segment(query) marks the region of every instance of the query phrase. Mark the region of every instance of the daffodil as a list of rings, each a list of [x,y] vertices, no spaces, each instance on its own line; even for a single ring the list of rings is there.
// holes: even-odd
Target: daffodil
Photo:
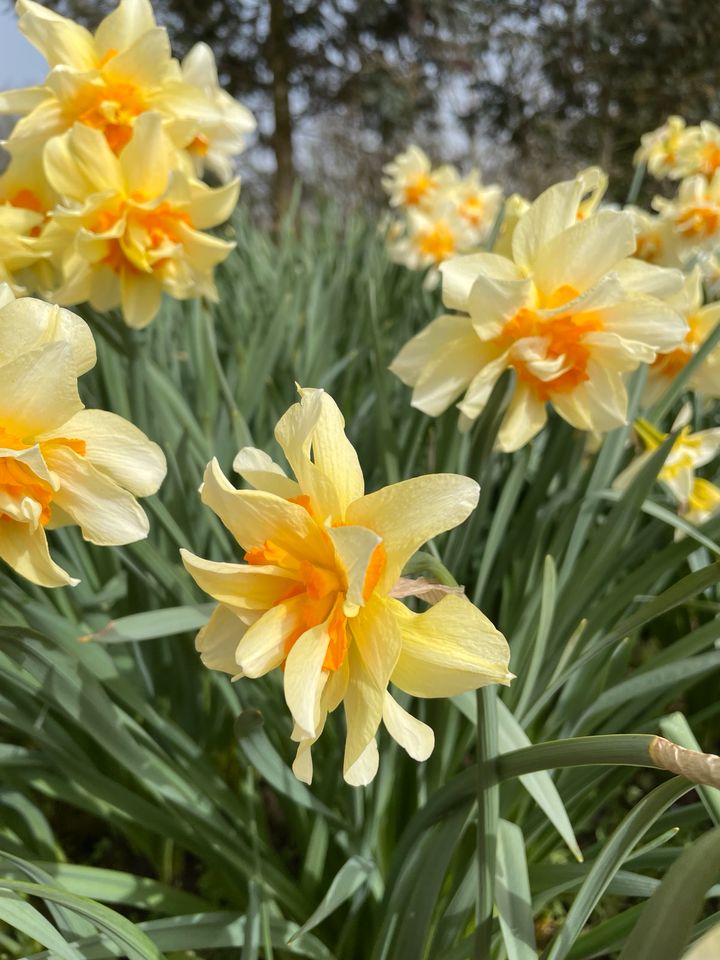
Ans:
[[[681,316],[663,301],[681,287],[681,274],[629,259],[636,245],[630,216],[606,209],[579,220],[578,214],[586,189],[580,178],[550,187],[519,219],[512,234],[512,258],[484,252],[450,260],[441,266],[444,304],[460,313],[440,317],[409,342],[392,362],[391,370],[414,389],[412,404],[430,415],[438,415],[462,394],[460,427],[466,429],[482,411],[496,381],[507,368],[516,371],[515,392],[498,435],[499,447],[507,451],[518,449],[544,426],[548,403],[572,425],[582,430],[604,432],[625,422],[627,405],[625,377],[642,363],[653,363],[658,352],[679,346],[688,330]]]
[[[715,123],[704,121],[697,127],[687,128],[686,133],[677,147],[677,154],[675,168],[680,177],[684,177],[699,174],[711,178],[720,167],[720,129]]]
[[[320,389],[300,389],[301,398],[278,422],[275,434],[296,477],[292,479],[262,451],[246,447],[235,457],[234,468],[255,490],[238,490],[230,484],[215,460],[208,465],[201,490],[202,500],[217,514],[240,545],[246,563],[218,563],[183,551],[183,563],[200,587],[220,603],[196,640],[204,664],[238,677],[259,677],[281,666],[285,698],[294,722],[292,737],[299,744],[293,772],[308,783],[312,776],[311,747],[323,731],[328,713],[343,703],[347,728],[343,775],[350,784],[365,784],[374,777],[378,764],[376,735],[381,722],[410,755],[421,761],[431,753],[434,741],[431,729],[404,710],[388,690],[390,683],[414,697],[443,697],[491,683],[509,683],[508,648],[504,638],[464,596],[448,595],[422,614],[410,611],[392,592],[406,563],[424,542],[462,522],[476,506],[478,485],[466,477],[446,474],[413,478],[366,495],[358,456],[345,435],[343,418],[334,401]]]
[[[207,168],[224,183],[230,181],[234,174],[233,159],[243,151],[248,135],[254,131],[256,123],[252,113],[220,87],[213,51],[205,43],[198,43],[189,52],[182,62],[182,75],[185,83],[202,91],[207,101],[208,109],[193,121],[192,138],[188,135],[180,139],[187,142],[187,148],[195,162],[196,170],[200,176]]]
[[[49,212],[55,201],[55,194],[48,185],[38,155],[31,154],[12,158],[6,170],[0,177],[0,281],[9,283],[18,295],[37,288],[49,289],[54,279],[53,272],[48,261],[50,254],[43,247],[40,238],[48,219]]]
[[[693,355],[712,332],[720,321],[720,303],[716,302],[704,305],[702,273],[698,266],[685,278],[682,290],[668,302],[686,319],[688,331],[683,342],[670,352],[660,354],[650,368],[645,397],[646,402],[653,402],[668,386],[677,373],[686,365]],[[688,386],[711,398],[720,398],[720,346],[716,346],[702,364],[690,376]]]
[[[696,476],[695,471],[715,459],[720,452],[720,428],[709,429],[691,434],[689,427],[684,426],[677,437],[658,476],[658,480],[678,503],[680,514],[692,523],[701,524],[720,509],[720,488],[703,478]],[[623,489],[668,437],[659,431],[644,419],[635,422],[635,430],[645,446],[645,452],[636,458],[625,471],[619,475],[614,484],[617,489]]]
[[[161,115],[176,145],[190,150],[196,159],[206,152],[209,165],[218,165],[229,177],[228,157],[243,148],[240,133],[248,128],[249,114],[217,88],[217,77],[211,73],[206,52],[195,52],[184,70],[172,56],[167,31],[156,23],[150,0],[123,0],[100,24],[95,33],[31,0],[17,0],[20,30],[48,61],[51,70],[41,86],[0,93],[0,111],[21,116],[11,136],[11,145],[42,152],[46,144],[78,123],[101,132],[116,155],[129,143],[136,119],[151,110]]]
[[[653,201],[653,206],[670,226],[681,260],[686,260],[697,251],[713,248],[720,242],[720,169],[709,178],[700,174],[682,180],[677,195],[673,200],[657,196]]]
[[[79,525],[84,539],[96,544],[115,545],[136,541],[148,535],[148,519],[135,498],[155,493],[165,474],[165,461],[161,450],[136,428],[115,414],[85,409],[78,395],[77,378],[95,364],[95,345],[88,326],[71,312],[35,299],[15,299],[8,286],[0,285],[0,557],[21,575],[42,586],[59,586],[77,583],[50,558],[45,529],[73,523]]]
[[[472,230],[472,240],[474,245],[479,245],[486,239],[496,220],[502,201],[502,189],[497,185],[483,185],[479,170],[473,170],[459,181],[453,189],[453,195],[459,216],[469,224]]]
[[[164,133],[159,115],[150,113],[138,118],[129,144],[116,157],[100,132],[79,124],[47,145],[45,157],[48,180],[64,200],[54,211],[44,241],[54,250],[64,280],[52,298],[65,305],[88,301],[100,311],[121,305],[127,325],[142,328],[154,318],[160,307],[163,290],[178,300],[201,296],[217,300],[212,269],[227,257],[234,245],[202,231],[226,221],[235,206],[239,188],[237,181],[215,190],[177,170],[174,149]]]
[[[476,231],[472,224],[460,214],[453,198],[442,196],[433,205],[423,208],[415,208],[408,210],[403,229],[388,235],[387,248],[390,259],[413,270],[429,269],[427,285],[432,286],[438,280],[437,267],[447,260],[475,246]]]
[[[679,179],[685,176],[683,165],[679,163],[679,155],[687,140],[695,136],[693,128],[688,128],[684,119],[678,116],[670,116],[664,125],[654,131],[642,135],[641,144],[634,157],[635,165],[645,164],[649,172],[658,179],[666,177]]]
[[[417,208],[421,209],[431,205],[437,196],[456,184],[458,177],[457,170],[447,165],[433,169],[428,157],[419,147],[411,145],[407,150],[395,157],[393,161],[384,166],[382,184],[389,196],[389,202],[392,207]]]

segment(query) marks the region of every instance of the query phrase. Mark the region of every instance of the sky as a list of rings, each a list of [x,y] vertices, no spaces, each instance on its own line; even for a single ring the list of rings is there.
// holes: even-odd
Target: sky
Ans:
[[[2,5],[0,9],[0,89],[31,85],[40,81],[46,70],[46,64],[41,55],[26,41],[17,28],[17,20],[13,11]]]

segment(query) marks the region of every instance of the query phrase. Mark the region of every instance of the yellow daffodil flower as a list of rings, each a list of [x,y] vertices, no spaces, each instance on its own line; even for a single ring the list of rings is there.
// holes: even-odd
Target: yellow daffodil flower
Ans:
[[[422,209],[432,204],[439,194],[454,186],[458,179],[457,171],[452,167],[447,165],[433,169],[427,155],[417,146],[411,145],[407,150],[395,157],[393,161],[383,167],[384,176],[382,182],[383,187],[388,194],[390,206],[411,209]]]
[[[459,216],[468,223],[472,231],[472,246],[478,246],[485,241],[495,222],[502,202],[502,189],[497,185],[483,185],[479,170],[473,170],[456,184],[452,192]]]
[[[51,69],[42,86],[0,93],[0,112],[22,116],[11,135],[11,146],[42,151],[47,143],[79,123],[101,132],[116,155],[129,143],[136,120],[147,111],[160,113],[176,146],[189,149],[197,160],[206,149],[227,173],[227,156],[241,148],[239,127],[247,131],[249,113],[219,91],[207,68],[207,56],[194,54],[185,71],[172,56],[167,31],[157,25],[150,0],[123,0],[100,24],[95,33],[31,0],[17,0],[20,30],[48,61]]]
[[[436,203],[422,209],[418,207],[408,210],[403,228],[389,233],[387,239],[387,251],[390,259],[412,270],[422,270],[430,268],[426,280],[426,287],[433,288],[439,279],[437,268],[448,259],[472,248],[475,244],[476,231],[473,225],[459,213],[457,206],[451,197],[440,196]]]
[[[195,163],[196,171],[199,177],[207,168],[222,182],[229,182],[234,174],[233,159],[244,150],[247,138],[256,128],[256,122],[251,112],[220,87],[214,55],[210,47],[203,43],[198,43],[189,52],[182,62],[182,75],[185,83],[202,91],[209,107],[203,115],[195,120],[191,135],[182,136]]]
[[[651,403],[661,395],[679,371],[684,367],[720,321],[720,301],[704,305],[702,272],[697,266],[685,279],[682,290],[668,301],[685,319],[688,326],[688,332],[683,342],[670,352],[659,354],[655,362],[651,365],[644,398],[646,403]],[[720,398],[720,346],[716,346],[702,364],[690,377],[688,386],[710,398]]]
[[[49,261],[49,252],[43,248],[40,238],[48,220],[49,212],[55,201],[55,195],[47,183],[40,159],[36,154],[12,157],[9,166],[0,177],[0,281],[9,283],[18,296],[30,289],[49,289],[55,279]]]
[[[699,174],[682,180],[677,195],[674,199],[655,197],[652,205],[671,226],[680,257],[683,261],[696,251],[715,247],[720,240],[720,169],[710,178]]]
[[[448,474],[413,478],[366,495],[358,456],[344,433],[344,421],[334,401],[322,390],[300,389],[301,398],[278,422],[275,434],[296,476],[292,479],[262,451],[246,447],[235,457],[234,468],[255,490],[238,490],[229,483],[215,460],[208,465],[201,491],[203,501],[218,515],[244,551],[245,564],[212,562],[183,551],[183,563],[200,587],[220,602],[207,625],[196,638],[204,664],[239,677],[258,677],[282,666],[285,698],[294,722],[293,738],[299,745],[293,770],[306,783],[312,779],[311,747],[323,731],[327,716],[343,702],[347,724],[344,777],[351,784],[365,784],[374,777],[378,763],[376,735],[381,722],[410,755],[421,761],[433,751],[432,730],[404,710],[388,691],[389,682],[415,697],[444,697],[491,683],[509,683],[508,647],[504,638],[464,596],[448,595],[424,613],[412,613],[392,592],[407,561],[426,541],[462,522],[476,506],[479,488],[472,479]]]
[[[671,116],[664,125],[656,130],[642,135],[641,144],[635,154],[634,161],[635,165],[646,164],[649,173],[659,179],[666,177],[679,179],[686,175],[683,171],[684,167],[679,162],[679,155],[688,138],[694,138],[694,128],[688,128],[683,117]]]
[[[714,460],[720,452],[720,428],[704,430],[693,434],[686,425],[676,439],[658,476],[658,480],[669,492],[678,504],[680,514],[692,523],[701,524],[720,509],[720,489],[706,479],[695,476],[695,470]],[[651,456],[668,437],[644,420],[638,420],[635,424],[635,430],[645,446],[645,452],[635,459],[626,470],[617,477],[614,486],[623,490]]]
[[[155,493],[166,473],[163,452],[133,425],[112,413],[85,409],[78,395],[77,378],[95,364],[95,345],[89,329],[82,319],[67,311],[35,299],[15,299],[9,287],[0,285],[0,528],[0,557],[20,574],[40,586],[53,587],[77,583],[50,558],[45,529],[70,523],[78,524],[86,541],[103,545],[126,544],[147,536],[148,519],[135,498]]]
[[[604,432],[625,422],[627,403],[625,377],[642,363],[653,363],[658,352],[680,345],[688,329],[679,314],[663,302],[681,287],[681,274],[629,259],[635,248],[632,220],[626,214],[605,209],[580,220],[578,214],[586,189],[582,178],[551,186],[519,219],[512,236],[512,258],[486,253],[451,259],[441,266],[444,305],[461,313],[440,317],[409,342],[392,362],[391,370],[414,389],[412,404],[430,415],[439,415],[462,393],[460,429],[467,429],[484,407],[496,381],[507,368],[515,369],[516,388],[497,441],[502,450],[516,450],[537,434],[546,421],[548,402],[572,425],[582,430]]]
[[[212,274],[214,267],[226,258],[234,246],[202,231],[226,221],[235,207],[239,186],[236,180],[216,191],[176,169],[175,151],[163,131],[159,115],[150,113],[138,118],[129,144],[116,157],[99,131],[77,124],[71,132],[48,143],[45,156],[47,177],[63,201],[55,210],[44,237],[60,264],[64,282],[52,298],[65,305],[88,301],[101,312],[121,304],[126,324],[138,328],[146,326],[159,311],[163,290],[178,300],[201,296],[217,300]]]

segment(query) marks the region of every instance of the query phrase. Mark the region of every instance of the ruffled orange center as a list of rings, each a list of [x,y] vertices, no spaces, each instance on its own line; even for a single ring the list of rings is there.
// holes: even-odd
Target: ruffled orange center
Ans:
[[[446,224],[439,222],[428,231],[420,235],[418,247],[421,253],[432,258],[437,263],[442,262],[452,255],[455,249],[455,240],[452,232]]]
[[[131,139],[135,118],[148,110],[148,103],[136,86],[126,82],[102,82],[89,84],[82,89],[66,109],[72,122],[78,122],[103,132],[111,149],[118,155]],[[115,55],[114,50],[105,55],[110,60],[109,54]]]
[[[546,402],[555,393],[570,393],[589,378],[587,368],[592,352],[584,341],[586,334],[601,330],[602,325],[598,316],[590,312],[560,315],[550,318],[542,318],[536,311],[522,307],[505,325],[494,342],[503,353],[519,341],[528,338],[541,338],[546,342],[545,357],[551,361],[563,360],[562,369],[554,378],[542,379],[533,373],[531,364],[521,358],[511,356],[510,361],[520,382],[527,384],[541,401]],[[567,302],[578,294],[572,287],[564,286],[547,299],[546,306],[552,308]]]
[[[720,213],[717,208],[699,205],[690,207],[683,211],[676,217],[675,222],[678,230],[686,235],[699,238],[715,236],[720,224]]]
[[[247,563],[254,565],[272,565],[288,571],[298,582],[274,602],[274,607],[294,597],[302,597],[297,626],[286,640],[285,651],[286,658],[298,638],[308,630],[328,621],[329,641],[323,664],[323,670],[334,671],[341,667],[346,657],[349,643],[347,616],[343,611],[348,587],[347,574],[337,559],[329,537],[319,524],[328,545],[327,566],[291,554],[270,540],[266,540],[262,546],[248,550],[244,558]],[[363,597],[366,602],[372,594],[385,567],[386,555],[383,545],[379,543],[374,550],[366,571],[363,587]],[[302,496],[290,499],[313,513],[308,496]]]
[[[414,206],[420,203],[427,193],[434,185],[434,180],[428,173],[421,173],[415,175],[409,179],[404,189],[405,204],[409,206]]]
[[[702,161],[701,172],[708,176],[712,176],[717,169],[720,168],[720,144],[714,143],[708,143],[703,147],[702,154]]]
[[[197,135],[190,143],[187,148],[190,153],[201,158],[207,156],[210,144],[208,138],[202,135]]]
[[[150,272],[162,266],[168,258],[162,253],[171,253],[171,248],[183,243],[182,227],[192,225],[189,213],[164,202],[150,210],[139,208],[134,204],[142,203],[144,198],[135,195],[131,198],[135,203],[122,202],[99,212],[90,227],[91,232],[102,234],[112,230],[121,219],[126,219],[122,237],[107,239],[108,249],[101,262],[108,265],[117,275],[126,270],[132,272]]]
[[[40,524],[45,526],[51,518],[51,507],[54,491],[46,480],[37,476],[28,464],[12,457],[0,457],[0,491],[16,502],[29,498],[40,506]],[[84,440],[69,438],[56,438],[38,443],[43,456],[54,446],[66,446],[83,456],[86,452],[86,444]],[[18,437],[0,426],[0,448],[20,451],[29,449],[33,446],[33,442]],[[15,520],[13,516],[0,511],[0,521]]]
[[[8,199],[9,204],[16,208],[29,210],[33,212],[44,214],[46,209],[43,203],[36,193],[29,189],[24,188],[17,191]]]

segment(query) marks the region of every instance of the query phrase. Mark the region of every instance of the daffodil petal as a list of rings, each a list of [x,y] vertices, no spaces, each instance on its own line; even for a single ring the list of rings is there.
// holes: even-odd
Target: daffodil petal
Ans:
[[[274,462],[270,456],[263,451],[252,447],[243,447],[233,460],[233,468],[248,484],[257,489],[288,499],[299,496],[301,492],[299,484],[288,477],[280,466]]]
[[[381,537],[366,528],[355,526],[342,526],[337,528],[327,527],[327,533],[333,543],[338,556],[347,575],[348,583],[346,598],[349,603],[359,607],[364,605],[365,601],[364,593],[368,568],[375,549],[381,542]]]
[[[435,742],[434,733],[430,727],[405,711],[390,694],[386,692],[383,711],[383,721],[386,728],[395,741],[407,752],[410,757],[420,762],[427,760],[433,751]]]
[[[477,505],[479,494],[478,484],[470,478],[451,474],[436,474],[402,481],[365,496],[351,504],[346,515],[347,522],[373,530],[382,537],[387,557],[385,568],[377,587],[386,592],[394,585],[407,561],[425,542],[463,522]]]
[[[0,367],[0,408],[3,412],[3,426],[17,436],[33,436],[52,429],[66,422],[83,407],[77,389],[77,379],[73,372],[71,348],[66,342],[55,342],[25,353]]]
[[[280,665],[285,658],[288,639],[296,633],[301,624],[301,618],[304,601],[304,597],[293,597],[269,609],[248,628],[236,652],[236,661],[245,676],[256,678],[262,676]]]
[[[248,627],[229,609],[221,604],[216,607],[205,626],[197,633],[195,647],[200,654],[202,663],[210,669],[236,676],[241,675],[235,657],[237,648]]]
[[[492,683],[508,684],[512,676],[508,670],[509,648],[504,637],[482,613],[466,598],[455,595],[448,595],[420,615],[413,613],[397,601],[398,607],[395,611],[402,639],[402,648],[391,679],[398,688],[414,696],[430,698],[451,696]]]
[[[22,576],[34,583],[44,587],[75,586],[79,581],[68,574],[51,559],[44,528],[38,525],[33,531],[28,523],[21,523],[6,518],[0,525],[0,557]]]
[[[328,622],[324,622],[306,631],[294,643],[285,661],[284,686],[285,699],[294,721],[303,732],[305,737],[312,738],[316,737],[321,714],[320,705],[321,695],[329,674],[322,669],[330,638],[328,632]]]
[[[379,765],[379,754],[376,740],[373,738],[367,745],[363,752],[354,763],[345,769],[344,774],[344,778],[347,783],[352,786],[366,786],[373,780],[377,772]]]
[[[533,270],[536,258],[543,247],[554,237],[575,223],[583,188],[578,179],[554,184],[538,197],[520,218],[515,228],[512,239],[513,259],[521,270],[529,272]]]

